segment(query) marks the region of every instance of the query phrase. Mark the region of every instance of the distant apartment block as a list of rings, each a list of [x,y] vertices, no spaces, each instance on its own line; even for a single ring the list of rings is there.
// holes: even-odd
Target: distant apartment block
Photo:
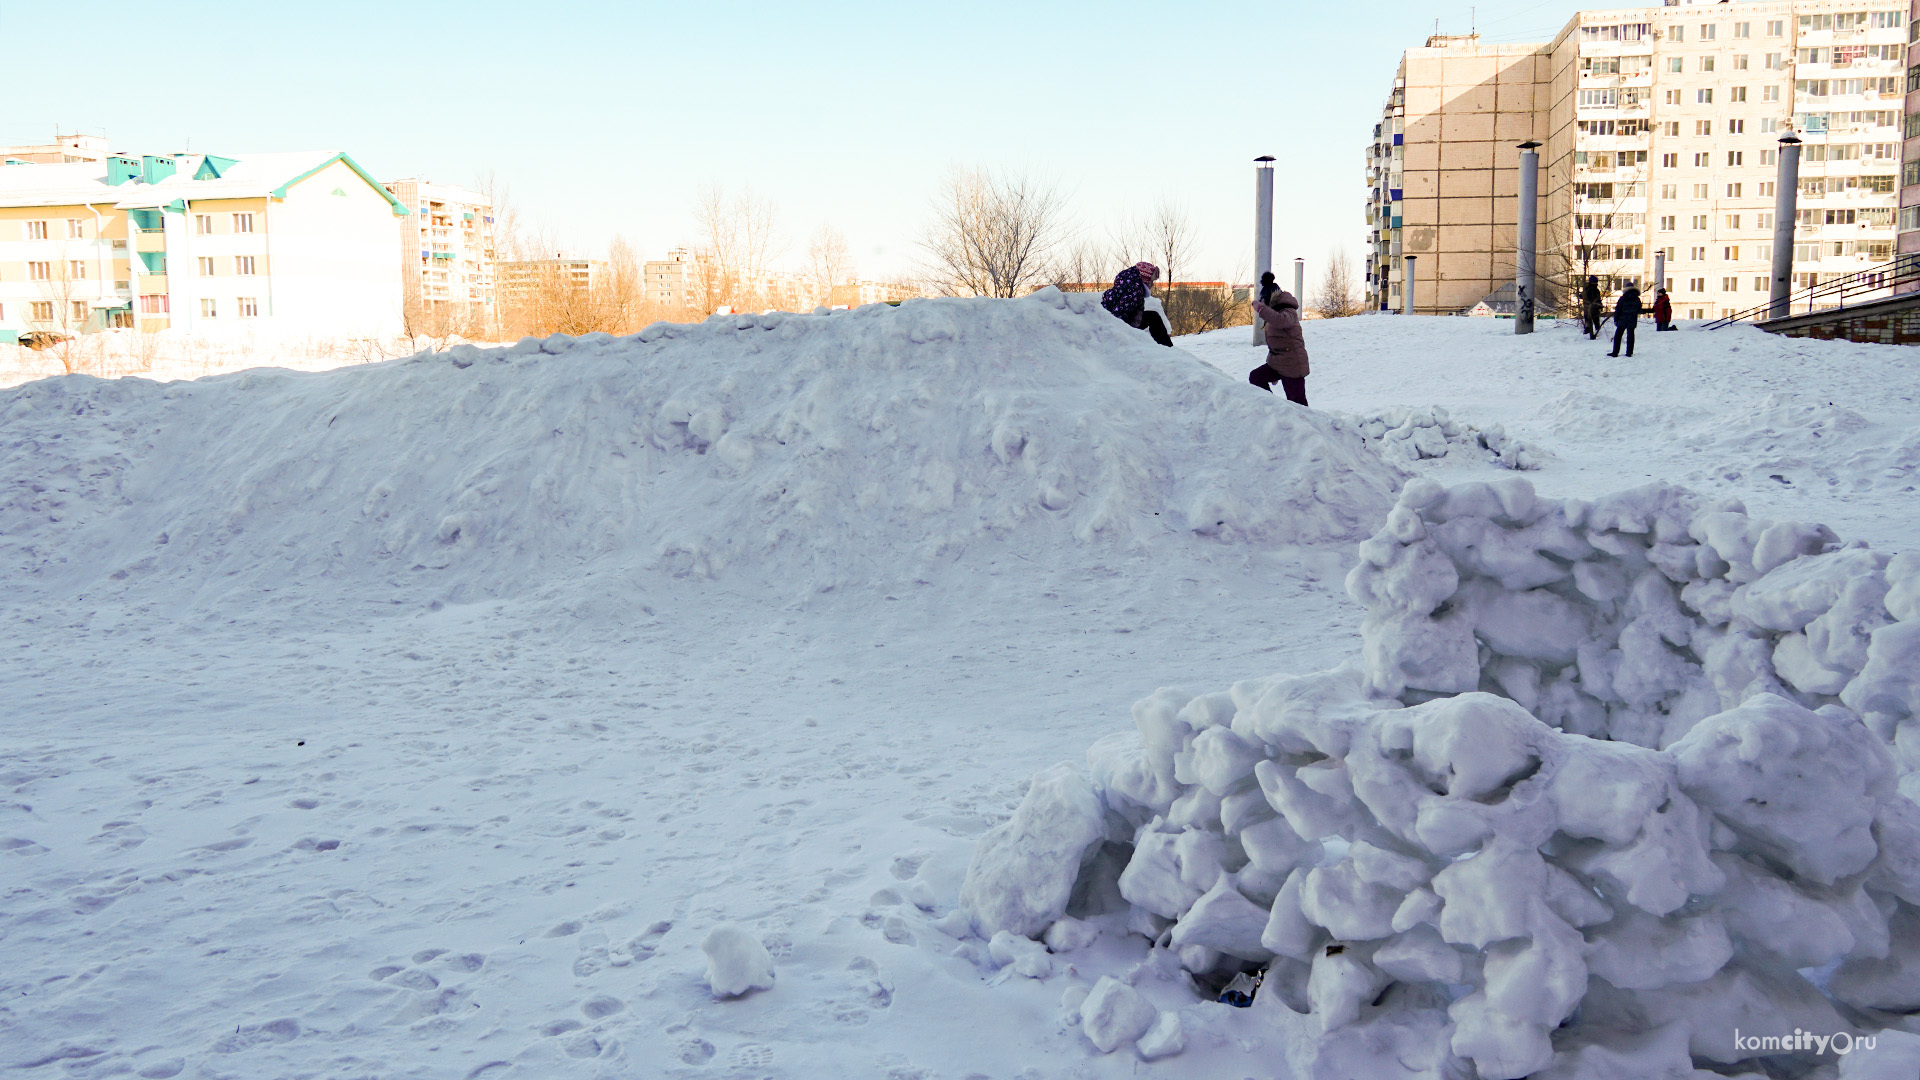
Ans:
[[[1405,54],[1368,155],[1371,252],[1366,282],[1370,306],[1398,310],[1406,256],[1415,255],[1415,311],[1434,315],[1467,309],[1512,278],[1518,142],[1540,141],[1541,273],[1563,287],[1590,273],[1608,290],[1652,280],[1655,255],[1665,253],[1667,284],[1680,317],[1716,317],[1765,302],[1770,279],[1778,138],[1791,132],[1804,140],[1793,258],[1797,288],[1866,269],[1892,257],[1902,184],[1902,140],[1912,128],[1904,97],[1916,82],[1905,67],[1910,12],[1872,0],[1751,1],[1581,12],[1549,44],[1492,47],[1471,38],[1438,38]],[[1914,203],[1920,206],[1920,177],[1908,166]]]
[[[754,308],[804,312],[819,306],[856,307],[866,304],[896,302],[919,294],[908,286],[870,281],[849,281],[829,287],[811,274],[769,271],[741,278],[737,290]],[[728,289],[716,281],[711,283],[702,275],[708,273],[704,260],[685,249],[674,249],[663,259],[646,262],[643,268],[644,301],[658,311],[708,315],[711,300]]]
[[[495,264],[497,294],[501,303],[508,304],[521,301],[550,285],[560,285],[583,293],[591,291],[605,273],[606,262],[583,257],[570,252],[559,252],[550,257],[504,261]]]
[[[30,162],[36,148],[0,147],[0,221],[0,339],[35,330],[74,335],[111,328],[207,332],[269,330],[345,336],[383,336],[400,330],[400,270],[394,258],[407,209],[344,153],[322,151],[226,157],[208,154],[92,155],[98,144],[60,142],[82,161]]]
[[[60,164],[104,161],[110,152],[108,140],[101,136],[74,134],[56,136],[55,142],[49,144],[0,147],[0,164]]]
[[[493,207],[487,194],[410,177],[389,182],[384,186],[413,214],[410,224],[401,230],[400,251],[404,300],[410,321],[441,322],[471,319],[484,327],[493,324],[496,286]]]

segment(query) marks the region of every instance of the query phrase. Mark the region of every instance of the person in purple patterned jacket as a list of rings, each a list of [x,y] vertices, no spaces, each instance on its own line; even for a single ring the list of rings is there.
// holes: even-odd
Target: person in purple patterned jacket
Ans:
[[[1159,268],[1150,262],[1142,261],[1121,271],[1116,277],[1112,286],[1102,294],[1102,306],[1113,315],[1137,329],[1144,329],[1161,345],[1171,347],[1172,343],[1168,329],[1158,313],[1145,309],[1146,300],[1152,284],[1160,274]]]

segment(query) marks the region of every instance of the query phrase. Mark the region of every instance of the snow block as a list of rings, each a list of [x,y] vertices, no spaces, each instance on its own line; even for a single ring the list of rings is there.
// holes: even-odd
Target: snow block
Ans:
[[[1037,773],[1012,818],[983,835],[969,863],[959,897],[959,906],[971,913],[975,931],[989,938],[1003,930],[1032,939],[1063,915],[1084,859],[1105,834],[1105,807],[1086,777],[1070,764],[1063,763]]]
[[[759,939],[744,928],[733,924],[721,924],[712,929],[703,942],[702,949],[708,960],[706,980],[712,992],[719,997],[736,997],[754,990],[770,990],[774,984],[774,969],[771,955]]]

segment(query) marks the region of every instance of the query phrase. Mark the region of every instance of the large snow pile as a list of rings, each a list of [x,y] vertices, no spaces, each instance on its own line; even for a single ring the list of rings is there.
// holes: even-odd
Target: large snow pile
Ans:
[[[1131,547],[1171,535],[1262,546],[1353,538],[1378,525],[1398,479],[1339,421],[1284,405],[1122,325],[1089,299],[1048,290],[1017,301],[929,300],[822,315],[738,315],[690,326],[658,324],[635,336],[531,339],[493,351],[470,346],[322,374],[259,370],[179,385],[66,376],[0,395],[0,569],[12,580],[113,592],[171,576],[224,589],[274,589],[327,579],[330,597],[361,581],[380,593],[456,601],[597,576],[605,587],[642,568],[706,576],[745,561],[800,590],[873,579],[910,580],[925,561],[952,557],[981,539],[1022,539],[1047,554],[1098,541]]]
[[[1746,1041],[1745,1035],[1864,1033],[1910,1025],[1920,1009],[1920,809],[1896,787],[1920,779],[1920,559],[1842,545],[1822,526],[1760,520],[1659,484],[1591,502],[1541,499],[1518,477],[1451,488],[1413,480],[1349,578],[1349,591],[1368,608],[1363,662],[1308,676],[1254,679],[1196,697],[1164,689],[1134,706],[1135,731],[1107,737],[1088,750],[1089,772],[1058,768],[1037,780],[1019,814],[981,840],[960,898],[976,931],[1060,937],[1068,912],[1149,936],[1177,966],[1215,985],[1237,970],[1268,968],[1255,1011],[1285,1031],[1299,1077],[1702,1077],[1743,1064],[1791,1071],[1834,1060],[1824,1043]],[[1892,1030],[1887,1051],[1920,1065],[1920,1041]]]

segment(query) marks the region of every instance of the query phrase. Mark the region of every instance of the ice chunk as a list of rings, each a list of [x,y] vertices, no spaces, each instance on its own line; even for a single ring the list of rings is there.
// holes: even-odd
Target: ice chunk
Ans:
[[[1349,949],[1341,945],[1329,945],[1314,957],[1308,983],[1307,996],[1322,1032],[1329,1032],[1353,1023],[1359,1016],[1361,1007],[1371,1001],[1385,985],[1386,978]]]
[[[1032,939],[1004,930],[995,933],[989,943],[989,955],[996,964],[1011,967],[1015,974],[1034,979],[1046,979],[1054,973],[1052,959],[1046,947]]]
[[[1144,1035],[1139,1037],[1135,1046],[1136,1052],[1142,1060],[1153,1061],[1179,1054],[1185,1049],[1186,1041],[1182,1023],[1178,1013],[1163,1011]]]
[[[1083,1033],[1103,1053],[1108,1053],[1145,1035],[1155,1024],[1159,1015],[1156,1009],[1132,987],[1110,976],[1102,976],[1080,1006]]]
[[[1004,929],[1026,937],[1037,936],[1063,914],[1086,854],[1104,837],[1104,808],[1087,778],[1071,765],[1063,762],[1035,775],[1024,799],[1011,818],[982,836],[968,865],[958,904],[972,914],[976,930],[987,937]]]
[[[1201,897],[1177,922],[1171,939],[1174,946],[1201,945],[1240,959],[1258,962],[1270,959],[1274,954],[1262,945],[1261,938],[1271,912],[1255,905],[1235,889],[1228,876],[1223,875],[1211,890]]]
[[[702,949],[707,958],[706,980],[712,992],[719,997],[736,997],[754,990],[768,990],[774,985],[774,970],[772,957],[761,941],[745,929],[735,924],[720,924],[712,929],[703,942]]]

